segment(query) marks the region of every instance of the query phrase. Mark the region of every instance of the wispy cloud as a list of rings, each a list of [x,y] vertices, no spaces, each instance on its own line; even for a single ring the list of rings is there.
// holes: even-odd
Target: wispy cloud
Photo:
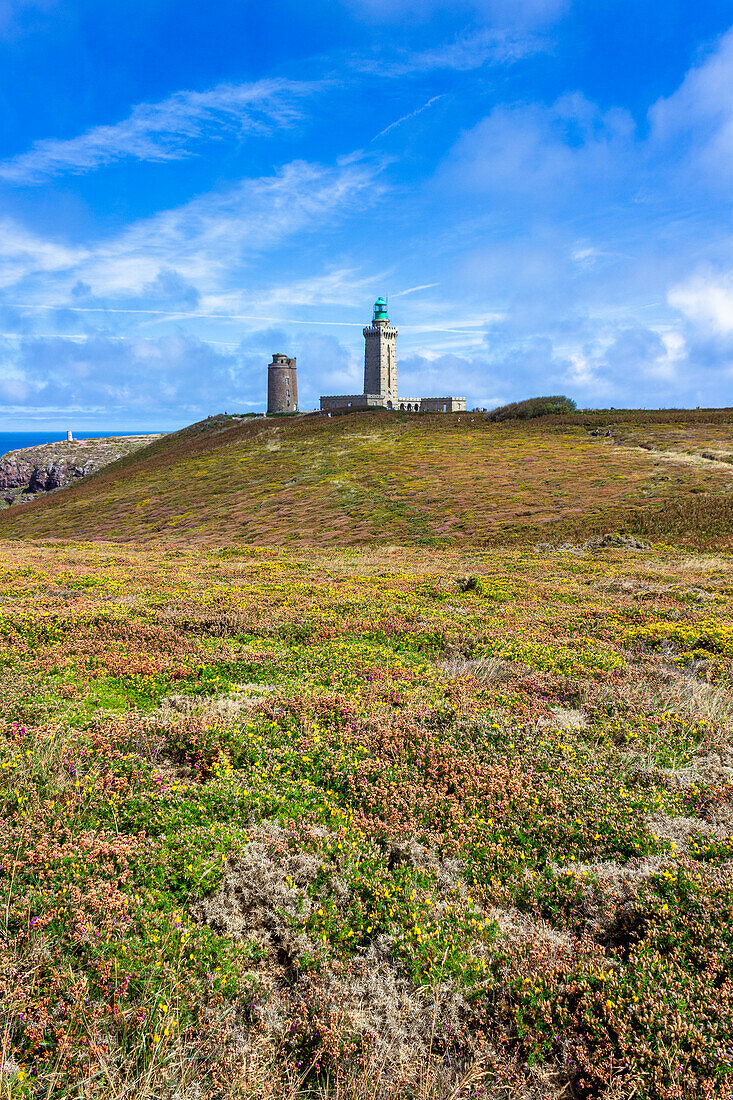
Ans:
[[[55,272],[60,272],[83,262],[88,255],[87,249],[68,245],[43,237],[24,228],[9,218],[0,220],[0,288],[16,285],[27,276]]]
[[[318,231],[326,218],[337,219],[366,201],[372,202],[382,193],[376,165],[348,159],[333,166],[321,166],[302,161],[290,162],[272,176],[244,180],[232,188],[200,196],[181,206],[140,221],[108,243],[100,246],[80,275],[98,294],[140,290],[157,276],[162,267],[173,268],[204,293],[230,286],[233,272],[240,270],[255,255],[298,232]]]
[[[0,225],[0,287],[13,288],[30,304],[60,297],[71,304],[92,306],[98,303],[70,300],[77,286],[83,286],[86,297],[117,298],[119,306],[147,305],[154,287],[156,299],[166,304],[174,290],[188,309],[198,294],[215,294],[228,290],[254,256],[295,234],[318,230],[327,221],[333,225],[350,211],[376,199],[382,194],[378,164],[348,158],[328,167],[301,161],[291,162],[271,176],[246,179],[231,187],[199,196],[189,202],[136,222],[115,236],[77,249],[30,233],[8,219]],[[146,294],[146,302],[129,302],[130,297]]]
[[[29,151],[0,163],[0,179],[10,183],[32,185],[64,173],[81,174],[126,158],[148,161],[177,160],[193,154],[195,143],[214,140],[230,133],[264,135],[276,128],[289,126],[301,116],[301,101],[322,85],[314,83],[272,79],[246,84],[221,84],[204,92],[180,91],[157,103],[143,103],[135,106],[127,118],[115,124],[94,127],[79,136],[67,140],[47,139],[35,143]]]
[[[458,72],[467,72],[480,68],[486,64],[502,65],[511,63],[548,49],[550,44],[542,35],[525,30],[479,28],[440,45],[420,50],[395,50],[390,57],[384,50],[374,57],[360,55],[352,59],[352,65],[355,70],[383,77],[396,78],[421,75],[435,71],[450,70]]]

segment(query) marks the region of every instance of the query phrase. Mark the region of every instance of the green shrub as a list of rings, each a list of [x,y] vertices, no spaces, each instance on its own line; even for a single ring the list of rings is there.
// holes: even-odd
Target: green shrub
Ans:
[[[532,419],[540,416],[564,414],[575,412],[577,407],[573,400],[565,396],[537,397],[499,407],[489,413],[487,418],[491,421],[500,421],[512,419]]]

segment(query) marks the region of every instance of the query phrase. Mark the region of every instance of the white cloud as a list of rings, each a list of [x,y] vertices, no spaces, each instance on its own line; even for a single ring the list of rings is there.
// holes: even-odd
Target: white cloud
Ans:
[[[698,327],[709,330],[716,335],[727,336],[733,334],[733,272],[721,274],[708,270],[698,272],[685,281],[670,289],[668,296],[669,305],[682,313]]]
[[[666,351],[658,357],[656,361],[648,367],[648,373],[652,376],[667,380],[674,380],[678,375],[678,369],[686,364],[689,352],[686,339],[681,333],[673,331],[659,333]]]
[[[60,341],[54,338],[25,338],[15,352],[14,389],[17,400],[22,399],[22,386],[29,404],[61,408],[83,408],[148,416],[153,408],[162,420],[167,420],[175,410],[193,419],[200,410],[225,406],[225,399],[237,392],[244,406],[256,401],[263,386],[262,377],[254,376],[233,355],[220,352],[194,337],[172,334],[154,340],[144,339],[114,340],[103,334],[97,334],[82,341]],[[6,399],[13,400],[13,393],[6,393]]]
[[[571,251],[571,257],[575,263],[583,267],[588,267],[592,266],[601,253],[596,247],[585,245],[578,245]]]
[[[269,133],[273,128],[291,125],[300,115],[299,102],[317,88],[318,84],[280,80],[263,80],[248,84],[221,84],[204,92],[180,91],[157,103],[136,105],[128,117],[119,123],[95,127],[76,137],[66,140],[47,139],[35,143],[30,150],[0,164],[0,178],[12,184],[35,184],[67,172],[80,174],[125,158],[152,161],[175,160],[190,155],[196,142],[220,138],[225,133]]]
[[[670,97],[659,100],[649,111],[651,128],[650,145],[658,154],[672,153],[696,177],[702,171],[710,181],[730,188],[733,172],[733,29],[718,41],[715,49],[698,65],[690,69],[681,85]]]
[[[255,291],[253,296],[259,310],[284,306],[310,305],[317,312],[320,306],[327,305],[359,309],[372,294],[373,288],[380,285],[384,278],[384,273],[359,274],[351,268],[334,269],[303,279],[297,279],[287,282],[279,281],[273,286],[264,286],[261,291]]]
[[[590,390],[596,393],[608,392],[610,388],[608,382],[596,373],[595,365],[587,355],[577,350],[570,353],[568,366],[563,381],[571,387],[583,390]]]
[[[360,392],[363,382],[363,359],[355,357],[332,335],[312,332],[305,332],[295,345],[299,369],[299,384],[301,392],[301,409],[306,401],[315,407],[320,394]]]
[[[633,121],[627,112],[616,109],[604,112],[578,92],[561,97],[551,106],[539,104],[500,105],[457,142],[443,166],[442,176],[451,186],[470,191],[510,197],[512,202],[528,198],[537,210],[575,201],[572,196],[592,185],[599,189],[612,187],[624,170],[626,157],[633,138]]]

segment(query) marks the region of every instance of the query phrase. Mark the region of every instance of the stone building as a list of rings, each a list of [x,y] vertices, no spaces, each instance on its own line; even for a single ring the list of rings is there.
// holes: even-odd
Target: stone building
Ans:
[[[419,411],[424,412],[458,412],[466,410],[466,399],[458,397],[441,397],[437,398],[421,398]]]
[[[346,411],[359,409],[380,408],[412,412],[447,412],[464,411],[466,406],[465,398],[452,397],[430,398],[398,398],[396,352],[397,328],[390,325],[387,313],[387,302],[381,297],[375,302],[372,323],[362,330],[365,340],[364,393],[353,395],[321,396],[320,401],[321,411]]]
[[[267,410],[268,414],[298,412],[297,370],[295,358],[290,358],[283,354],[273,354],[272,362],[268,367],[268,403]]]

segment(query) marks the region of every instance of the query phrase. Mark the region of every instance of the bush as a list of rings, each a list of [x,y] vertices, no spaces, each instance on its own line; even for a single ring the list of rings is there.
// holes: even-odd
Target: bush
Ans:
[[[487,418],[491,421],[500,421],[512,419],[529,419],[547,415],[565,414],[575,412],[577,408],[576,403],[570,398],[560,395],[561,396],[539,397],[533,398],[499,407],[490,412]]]

